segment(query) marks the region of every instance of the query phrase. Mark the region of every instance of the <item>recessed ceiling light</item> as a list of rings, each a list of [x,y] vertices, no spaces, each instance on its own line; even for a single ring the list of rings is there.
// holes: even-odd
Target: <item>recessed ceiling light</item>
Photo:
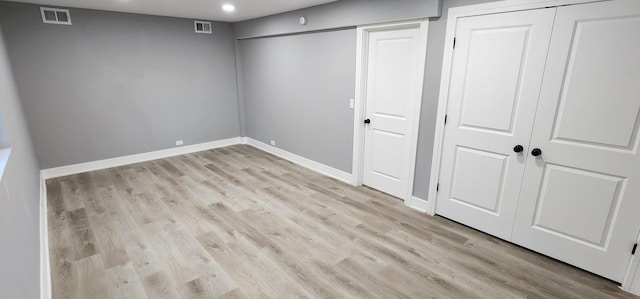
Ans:
[[[226,12],[231,12],[235,11],[235,6],[231,4],[224,4],[222,7],[222,9]]]

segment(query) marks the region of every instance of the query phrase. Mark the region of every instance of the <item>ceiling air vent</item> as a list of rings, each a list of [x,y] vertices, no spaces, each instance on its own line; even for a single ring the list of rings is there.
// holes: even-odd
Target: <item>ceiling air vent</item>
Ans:
[[[42,17],[44,23],[52,24],[56,24],[71,25],[71,20],[69,10],[65,9],[49,8],[41,7],[41,11]]]
[[[212,32],[211,22],[199,21],[194,21],[195,32],[198,33],[200,33],[211,34]]]

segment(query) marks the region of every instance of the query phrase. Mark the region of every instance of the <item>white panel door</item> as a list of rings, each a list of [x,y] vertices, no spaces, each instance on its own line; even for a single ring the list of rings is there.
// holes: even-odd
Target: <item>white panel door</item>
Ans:
[[[585,269],[618,282],[622,282],[640,226],[640,157],[638,150],[640,117],[640,0],[626,1],[611,1],[558,8],[553,34],[530,147],[541,149],[541,154],[536,157],[529,155],[525,172],[513,236],[513,242]]]
[[[457,28],[444,139],[436,213],[506,240],[510,240],[525,163],[525,159],[533,124],[544,69],[555,9],[545,9],[460,18]],[[518,145],[523,149],[516,149]]]
[[[370,123],[366,124],[365,136],[363,184],[405,200],[412,190],[408,190],[414,169],[413,164],[417,139],[417,112],[421,99],[420,87],[423,79],[422,74],[425,53],[420,44],[420,27],[396,29],[380,31],[370,31],[368,38],[368,48],[366,80],[366,97],[365,114]]]

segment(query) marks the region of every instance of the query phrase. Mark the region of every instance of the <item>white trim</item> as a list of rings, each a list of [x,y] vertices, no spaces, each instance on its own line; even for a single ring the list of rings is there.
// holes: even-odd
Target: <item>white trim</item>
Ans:
[[[240,137],[240,144],[244,145],[248,144],[248,139],[250,138],[246,137]]]
[[[187,154],[202,151],[218,148],[241,144],[241,137],[235,137],[233,138],[192,145],[184,146],[173,148],[150,152],[132,155],[114,158],[96,161],[78,164],[47,169],[41,170],[45,179],[59,177],[81,173],[103,169],[126,165],[159,159]]]
[[[368,49],[368,32],[408,28],[419,28],[419,59],[418,64],[422,66],[418,68],[416,76],[416,94],[419,98],[413,117],[414,121],[410,130],[410,137],[413,141],[410,151],[410,165],[407,188],[403,200],[406,202],[412,200],[415,171],[418,137],[424,80],[427,47],[428,31],[428,21],[424,20],[417,20],[413,21],[362,26],[357,27],[357,35],[356,80],[354,119],[353,158],[352,166],[353,178],[353,183],[358,186],[362,185],[363,181],[364,155],[364,144],[365,134],[363,122],[365,117],[366,97],[366,80]]]
[[[636,263],[636,270],[634,275],[635,277],[628,288],[621,288],[625,291],[632,293],[632,294],[640,296],[640,268]]]
[[[324,175],[328,176],[348,184],[353,184],[353,175],[343,171],[303,157],[273,146],[261,142],[253,139],[245,137],[247,140],[247,144],[256,148],[284,159]]]
[[[405,201],[405,206],[424,213],[427,211],[429,205],[427,201],[423,199],[413,196],[407,201]]]
[[[355,185],[358,186],[362,185],[362,176],[364,161],[364,127],[363,123],[364,119],[364,98],[366,87],[366,80],[363,78],[367,68],[366,60],[363,60],[362,54],[364,50],[364,45],[368,44],[368,35],[363,34],[363,30],[358,29],[357,31],[356,68],[354,108],[354,124],[352,169],[353,176]]]
[[[43,20],[43,23],[50,24],[68,25],[72,25],[70,13],[68,9],[63,9],[47,7],[40,7],[42,20]],[[53,11],[56,15],[56,21],[50,21],[45,18],[45,10],[49,11]],[[57,12],[62,12],[66,13],[67,17],[67,21],[66,22],[62,21],[59,21],[57,16]]]
[[[434,137],[432,163],[428,196],[427,201],[431,203],[427,208],[426,214],[435,215],[437,200],[437,194],[436,187],[439,181],[444,133],[444,118],[447,110],[451,70],[453,62],[453,47],[448,45],[453,45],[453,40],[455,36],[457,22],[459,18],[482,15],[526,10],[539,9],[549,7],[597,2],[612,1],[610,0],[506,0],[481,4],[449,8],[448,13],[447,26],[445,38],[445,47],[441,77],[441,81],[435,132]],[[640,288],[635,284],[640,284],[640,258],[637,253],[632,259],[623,284],[622,289],[626,291],[631,291],[633,287]]]
[[[427,204],[425,211],[425,213],[431,216],[435,216],[436,215],[435,210],[435,204],[436,204],[435,200],[426,200]]]
[[[407,187],[406,198],[411,200],[413,197],[413,193],[414,185],[418,143],[420,121],[424,87],[424,81],[426,64],[426,60],[428,41],[428,36],[429,22],[426,20],[419,22],[420,28],[419,33],[420,35],[419,48],[418,52],[422,54],[419,56],[418,65],[419,65],[416,79],[418,103],[414,111],[414,120],[412,131],[412,137],[414,140],[412,144],[412,148],[410,150],[410,165],[408,183],[409,181],[409,186]]]
[[[640,296],[640,250],[637,249],[636,253],[632,257],[624,280],[621,286],[622,289],[626,291]],[[640,244],[640,233],[635,241]]]
[[[448,14],[448,22],[453,15],[456,18],[489,14],[527,10],[544,8],[549,7],[555,7],[567,5],[572,5],[596,2],[613,1],[611,0],[504,0],[502,1],[496,1],[480,4],[455,7],[449,9]]]
[[[453,59],[453,47],[447,46],[446,45],[453,45],[453,40],[455,36],[456,25],[458,17],[455,14],[455,9],[451,8],[448,12],[447,26],[445,36],[445,49],[443,59],[443,63],[439,99],[436,118],[436,125],[434,137],[430,178],[427,201],[432,203],[427,211],[430,214],[435,215],[437,192],[437,185],[439,181],[439,177],[442,151],[442,143],[444,135],[444,119],[446,114],[448,99],[448,91],[449,81]]]
[[[40,176],[40,209],[39,213],[40,227],[39,233],[40,239],[40,299],[51,299],[51,284],[50,259],[48,241],[48,230],[47,207],[46,181],[41,171]]]

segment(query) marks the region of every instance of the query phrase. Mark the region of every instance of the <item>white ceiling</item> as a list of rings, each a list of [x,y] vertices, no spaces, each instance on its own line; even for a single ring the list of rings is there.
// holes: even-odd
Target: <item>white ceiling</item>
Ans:
[[[323,4],[338,1],[336,0],[88,0],[10,0],[16,2],[33,3],[43,5],[82,8],[153,15],[167,16],[197,19],[231,22],[241,21]],[[231,13],[223,12],[221,6],[225,4],[233,4],[237,9]]]

